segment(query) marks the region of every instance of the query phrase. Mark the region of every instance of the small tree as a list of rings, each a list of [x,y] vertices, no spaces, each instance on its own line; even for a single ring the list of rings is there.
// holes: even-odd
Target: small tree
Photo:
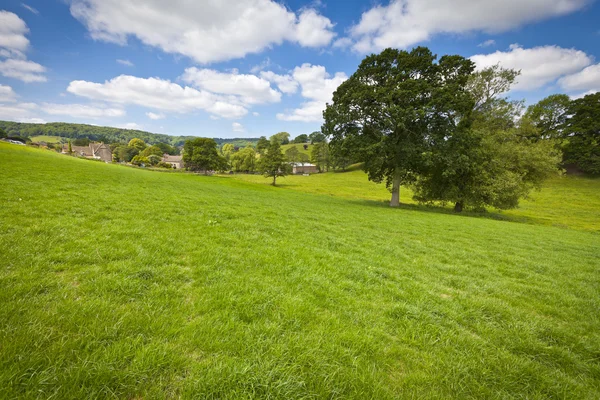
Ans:
[[[140,152],[144,150],[146,147],[146,146],[145,142],[141,139],[137,138],[134,138],[129,141],[128,146],[135,148]]]
[[[299,155],[301,154],[299,150],[298,150],[296,146],[291,147],[285,151],[285,155],[288,161],[294,163],[299,162]]]
[[[275,138],[270,144],[264,155],[258,160],[258,170],[266,177],[273,177],[272,185],[276,186],[276,178],[285,176],[290,173],[291,166],[286,162],[284,154],[282,153],[279,141]]]
[[[149,157],[150,155],[154,155],[159,157],[160,159],[164,154],[160,147],[154,145],[146,148],[142,151],[139,154],[144,157]]]
[[[5,138],[7,137],[7,133],[1,128],[0,129],[0,138]]]
[[[328,171],[330,166],[330,159],[329,146],[327,142],[317,142],[313,147],[311,151],[311,161],[316,165],[320,172]]]
[[[298,135],[295,139],[294,137],[293,143],[298,144],[307,143],[309,140],[308,135],[304,134],[300,134],[302,135]]]
[[[264,152],[269,146],[270,145],[269,140],[267,140],[265,136],[261,136],[258,141],[256,147],[257,152],[258,152],[261,156]]]
[[[314,131],[316,132],[312,132],[308,137],[310,141],[311,144],[320,143],[325,141],[326,139],[326,137],[322,132],[318,131]]]
[[[229,161],[232,154],[233,154],[237,151],[236,150],[234,145],[230,143],[227,143],[222,146],[221,151],[226,160]]]
[[[277,140],[281,145],[289,144],[289,142],[290,134],[286,132],[280,132],[270,137],[271,143],[273,140]]]
[[[251,173],[255,171],[256,167],[256,153],[254,149],[250,146],[249,146],[233,154],[232,155],[230,161],[232,169],[236,172],[242,172]]]
[[[69,139],[68,146],[68,154],[73,154],[72,145],[70,140]]]
[[[205,138],[198,138],[196,139],[185,141],[184,147],[183,160],[186,167],[187,168],[192,171],[202,171],[206,174],[212,170],[224,170],[227,165],[225,158],[218,154],[217,144],[213,139]]]
[[[147,157],[143,157],[143,156],[138,155],[134,157],[133,158],[131,161],[132,164],[138,166],[146,165],[150,165],[150,161]]]

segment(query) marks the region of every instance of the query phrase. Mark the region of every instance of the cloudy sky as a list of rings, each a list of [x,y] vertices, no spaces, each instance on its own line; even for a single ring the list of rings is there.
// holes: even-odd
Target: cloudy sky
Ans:
[[[254,137],[288,130],[294,136],[319,129],[322,121],[321,113],[336,87],[351,75],[365,55],[390,47],[409,49],[418,45],[428,45],[436,54],[459,54],[472,59],[480,67],[498,64],[523,71],[511,96],[532,103],[552,93],[566,93],[574,97],[600,90],[600,1],[586,0],[347,0],[343,1],[195,0],[2,0],[0,7],[0,119],[28,122],[64,121],[133,128],[162,133],[216,137]]]

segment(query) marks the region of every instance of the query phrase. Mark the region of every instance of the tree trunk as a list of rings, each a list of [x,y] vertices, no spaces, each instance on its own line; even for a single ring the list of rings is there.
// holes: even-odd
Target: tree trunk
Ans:
[[[401,176],[399,171],[397,170],[394,174],[393,182],[392,187],[392,195],[390,203],[391,208],[392,207],[399,207],[400,203],[400,186]]]
[[[454,212],[459,213],[463,211],[463,206],[464,206],[462,201],[458,201],[460,202],[456,202],[454,208]]]
[[[273,176],[273,180],[272,185],[275,186],[276,186],[276,176]]]

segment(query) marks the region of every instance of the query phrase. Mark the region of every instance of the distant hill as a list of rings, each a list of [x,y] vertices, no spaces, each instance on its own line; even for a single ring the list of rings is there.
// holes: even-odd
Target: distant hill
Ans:
[[[163,134],[152,133],[144,131],[82,124],[68,123],[48,123],[44,124],[24,123],[5,121],[0,121],[0,127],[10,136],[17,136],[30,138],[38,136],[51,136],[62,137],[72,139],[83,138],[87,138],[94,141],[101,141],[106,143],[127,142],[133,138],[139,138],[149,144],[153,144],[161,142],[176,146],[182,146],[186,140],[196,138],[196,136],[174,136]],[[213,138],[220,145],[226,143],[230,143],[240,147],[245,147],[248,143],[255,145],[259,138],[235,138],[229,139]]]

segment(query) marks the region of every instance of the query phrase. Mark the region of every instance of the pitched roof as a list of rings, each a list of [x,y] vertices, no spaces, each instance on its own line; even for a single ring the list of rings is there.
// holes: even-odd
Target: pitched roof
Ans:
[[[180,155],[172,155],[164,154],[162,160],[164,162],[182,162],[182,156]]]

